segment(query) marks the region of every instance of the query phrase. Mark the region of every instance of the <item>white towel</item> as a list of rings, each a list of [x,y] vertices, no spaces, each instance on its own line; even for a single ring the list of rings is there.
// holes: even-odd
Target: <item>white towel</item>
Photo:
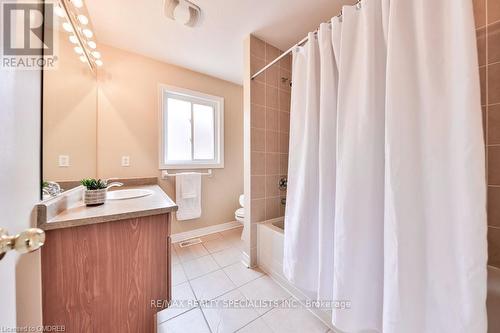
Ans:
[[[176,176],[176,199],[178,207],[178,210],[176,214],[177,220],[186,220],[198,218],[201,216],[201,175],[198,173],[181,173]]]

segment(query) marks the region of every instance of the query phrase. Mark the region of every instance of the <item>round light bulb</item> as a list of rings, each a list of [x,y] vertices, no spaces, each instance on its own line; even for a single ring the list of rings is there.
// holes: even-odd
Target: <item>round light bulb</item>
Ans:
[[[73,32],[73,28],[70,23],[66,22],[65,21],[62,25],[63,29],[68,32]]]
[[[81,14],[77,16],[77,17],[79,21],[82,25],[87,25],[89,22],[89,20],[85,15]]]
[[[63,9],[59,5],[54,8],[54,10],[55,14],[59,17],[63,18],[65,15],[65,13]]]
[[[77,54],[81,54],[83,53],[83,49],[80,47],[78,46],[74,48],[74,50]]]
[[[103,64],[104,63],[100,60],[96,60],[95,63],[97,66],[101,67]]]
[[[83,55],[82,55],[78,58],[83,62],[87,62],[87,58]]]
[[[69,38],[70,42],[74,44],[78,44],[78,38],[74,35],[70,35]]]
[[[95,42],[93,41],[87,41],[87,44],[91,49],[95,49],[97,46]]]
[[[92,38],[93,36],[93,32],[89,29],[83,29],[82,32],[87,38]]]
[[[91,53],[93,57],[97,59],[101,58],[101,56],[100,52],[96,51],[92,51]]]
[[[83,0],[71,0],[71,1],[75,7],[79,8],[83,7]]]
[[[186,2],[182,1],[180,1],[178,5],[175,8],[173,14],[176,21],[184,25],[188,23],[189,22],[191,18],[191,14],[189,8],[189,7]]]

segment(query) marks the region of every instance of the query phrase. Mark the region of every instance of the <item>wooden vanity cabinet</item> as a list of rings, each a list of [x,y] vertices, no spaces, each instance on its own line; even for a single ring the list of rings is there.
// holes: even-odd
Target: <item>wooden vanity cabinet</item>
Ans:
[[[170,213],[163,214],[50,230],[46,230],[46,242],[41,252],[42,276],[43,325],[64,325],[65,332],[75,333],[90,332],[145,332],[156,332],[156,313],[162,309],[171,298],[170,244]]]

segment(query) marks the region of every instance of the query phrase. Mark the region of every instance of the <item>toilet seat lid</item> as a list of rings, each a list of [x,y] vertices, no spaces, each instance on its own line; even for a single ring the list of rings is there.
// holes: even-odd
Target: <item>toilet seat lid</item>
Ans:
[[[240,217],[242,217],[243,218],[245,214],[244,213],[244,208],[240,208],[235,211],[235,216]]]

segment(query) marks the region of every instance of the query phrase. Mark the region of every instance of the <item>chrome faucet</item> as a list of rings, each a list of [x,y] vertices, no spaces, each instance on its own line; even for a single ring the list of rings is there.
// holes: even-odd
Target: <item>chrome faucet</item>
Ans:
[[[113,187],[120,187],[124,185],[123,183],[117,181],[111,182],[110,181],[116,180],[119,178],[109,178],[105,180],[105,182],[107,185],[107,189],[109,189]]]
[[[109,189],[113,187],[120,187],[124,185],[123,183],[119,182],[111,182],[113,183],[109,183],[107,186],[107,189]]]
[[[48,181],[44,183],[43,189],[43,193],[51,196],[54,197],[58,195],[63,192],[63,190],[57,182]]]

